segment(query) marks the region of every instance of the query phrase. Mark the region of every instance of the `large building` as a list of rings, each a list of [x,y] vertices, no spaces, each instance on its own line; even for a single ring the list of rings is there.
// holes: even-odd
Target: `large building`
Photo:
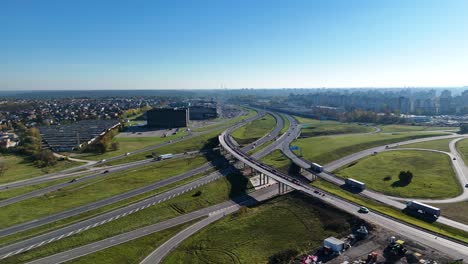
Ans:
[[[189,119],[192,120],[200,120],[216,118],[218,115],[216,106],[193,106],[189,107]]]
[[[187,108],[156,108],[150,110],[146,112],[147,117],[147,121],[148,127],[153,128],[170,128],[187,127],[189,119],[189,112]]]

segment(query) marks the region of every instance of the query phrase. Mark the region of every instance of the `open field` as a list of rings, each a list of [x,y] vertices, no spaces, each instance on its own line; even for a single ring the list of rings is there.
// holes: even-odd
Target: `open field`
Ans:
[[[287,249],[292,249],[301,253],[305,253],[321,246],[325,237],[332,236],[339,237],[348,234],[353,217],[314,199],[299,193],[291,193],[291,194],[273,199],[255,207],[245,208],[203,229],[186,240],[163,261],[163,263],[267,263],[270,256]]]
[[[81,183],[74,184],[70,186],[47,194],[42,196],[21,201],[17,203],[6,206],[2,208],[2,216],[0,219],[0,229],[9,226],[28,221],[75,207],[102,199],[159,181],[197,167],[208,161],[203,157],[199,156],[195,158],[167,160],[124,171],[111,174]]]
[[[236,175],[229,175],[228,177],[220,179],[167,201],[147,208],[97,227],[32,250],[12,257],[4,260],[2,263],[23,263],[38,258],[54,254],[65,250],[96,241],[141,227],[156,223],[196,210],[216,204],[245,193],[248,187],[248,180],[242,176]],[[194,195],[200,190],[201,195]]]
[[[312,185],[330,193],[366,207],[371,210],[382,213],[389,216],[396,218],[413,225],[421,227],[426,229],[461,241],[468,242],[468,233],[458,229],[445,225],[441,224],[437,222],[431,223],[412,217],[395,208],[385,205],[374,200],[369,199],[361,196],[357,194],[353,194],[331,183],[321,180],[317,180],[312,183]]]
[[[70,181],[70,177],[65,179],[60,179],[47,182],[38,184],[21,187],[9,189],[7,190],[2,190],[0,193],[0,200],[4,200],[7,199],[27,193],[33,191],[64,182]]]
[[[122,155],[128,152],[130,152],[146,147],[169,141],[187,135],[187,132],[181,131],[176,135],[172,135],[165,137],[117,137],[113,138],[113,142],[119,142],[119,149],[115,151],[109,151],[105,153],[101,154],[85,153],[74,156],[81,158],[79,159],[96,160],[107,159],[111,157]]]
[[[396,132],[427,131],[450,131],[454,132],[459,130],[459,128],[457,127],[448,127],[428,126],[423,126],[403,125],[381,125],[378,127],[380,127],[383,133],[390,132]]]
[[[301,132],[301,136],[305,137],[309,137],[330,135],[343,134],[362,133],[366,133],[373,132],[374,128],[371,126],[360,125],[356,123],[344,123],[335,121],[323,120],[324,121],[319,120],[297,117],[296,115],[296,119],[299,123],[303,124],[303,128]]]
[[[266,135],[269,131],[273,130],[276,124],[275,118],[272,115],[268,114],[259,120],[255,120],[237,129],[231,134],[234,138],[239,144],[244,145],[248,144]]]
[[[69,264],[78,264],[101,263],[138,263],[141,261],[155,249],[161,245],[166,241],[198,220],[196,220],[151,234],[141,238],[134,240],[112,247],[66,262]]]
[[[461,140],[456,143],[456,147],[458,152],[459,152],[463,159],[465,164],[468,165],[468,139],[463,139],[465,140]]]
[[[450,152],[449,146],[449,142],[455,139],[451,138],[449,139],[443,139],[430,141],[417,143],[402,145],[396,148],[417,148],[430,149],[439,150],[443,151]]]
[[[343,178],[352,178],[364,182],[367,188],[393,196],[412,198],[445,198],[454,197],[460,194],[462,190],[451,165],[450,157],[445,154],[425,151],[406,150],[396,151],[381,152],[375,155],[366,157],[337,170],[335,174]],[[406,184],[399,180],[399,175],[400,171],[410,171],[414,174],[411,183]]]
[[[144,152],[129,156],[121,159],[106,163],[108,165],[115,165],[135,161],[146,159],[152,157],[152,153],[156,153],[158,155],[170,153],[181,153],[205,149],[210,149],[215,148],[219,144],[218,137],[221,132],[225,130],[224,128],[219,128],[221,129],[215,131],[193,137],[194,138],[184,139],[175,143],[161,147],[157,149]]]
[[[446,204],[434,204],[432,205],[441,209],[442,215],[453,220],[466,224],[468,224],[468,215],[467,211],[468,205],[468,201],[463,201],[465,202],[461,202]]]
[[[22,180],[32,178],[38,176],[63,170],[73,167],[81,165],[82,163],[65,160],[61,161],[58,161],[56,165],[42,168],[38,167],[26,157],[10,154],[0,154],[0,162],[4,163],[5,167],[4,173],[0,174],[0,184],[10,182]]]
[[[295,140],[291,145],[296,145],[302,148],[303,157],[307,160],[321,164],[326,164],[333,161],[348,155],[370,148],[403,141],[420,138],[444,135],[444,133],[414,132],[407,132],[403,133],[382,134],[380,133],[372,134],[351,135],[331,136],[324,136],[308,138]],[[299,155],[301,151],[294,151]]]

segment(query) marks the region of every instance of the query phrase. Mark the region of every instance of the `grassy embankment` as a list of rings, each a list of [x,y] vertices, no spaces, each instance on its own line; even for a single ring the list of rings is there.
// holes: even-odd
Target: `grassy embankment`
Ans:
[[[429,141],[417,143],[403,145],[396,147],[399,148],[417,148],[430,149],[443,151],[450,152],[449,146],[449,142],[453,140],[454,140],[454,138],[450,138],[448,139],[444,139]]]
[[[42,168],[37,167],[28,157],[10,154],[0,154],[0,162],[4,163],[5,168],[6,168],[0,177],[0,184],[16,181],[28,179],[50,173],[56,172],[80,165],[84,163],[70,161],[66,160],[58,161],[56,165]]]
[[[307,253],[321,246],[325,238],[331,236],[340,237],[350,232],[350,225],[353,221],[353,217],[307,196],[297,193],[293,193],[288,195],[276,198],[254,207],[239,211],[203,229],[186,240],[163,261],[163,263],[266,263],[272,255],[285,250],[294,250],[300,253]]]
[[[353,194],[345,190],[338,186],[322,180],[315,180],[311,185],[355,203],[365,206],[370,209],[401,220],[406,222],[449,237],[463,241],[468,243],[468,233],[458,229],[438,223],[439,222],[430,223],[407,215],[400,210],[383,204],[378,202],[361,196],[357,194]],[[271,164],[274,167],[281,166],[281,163],[275,162]],[[277,159],[280,159],[282,154],[284,159],[288,159],[283,154],[279,153]],[[463,214],[461,210],[457,215]],[[465,216],[462,217],[466,220]],[[462,207],[464,204],[460,204]]]
[[[365,133],[373,132],[374,128],[370,126],[361,125],[354,123],[343,123],[335,121],[322,121],[313,119],[305,118],[295,117],[303,126],[301,133],[301,137],[310,137],[330,135],[346,134]]]
[[[461,223],[468,224],[468,215],[466,209],[467,207],[468,209],[468,201],[463,201],[465,202],[461,202],[446,204],[432,204],[432,205],[441,209],[442,215],[453,220],[461,222]]]
[[[423,126],[403,125],[380,125],[381,130],[382,133],[399,132],[406,132],[427,131],[448,131],[455,132],[459,130],[459,128],[457,127],[448,127],[428,126]]]
[[[144,166],[110,174],[91,180],[69,186],[42,196],[24,200],[1,208],[2,214],[0,221],[0,228],[10,226],[59,212],[102,199],[134,189],[180,174],[186,171],[198,167],[208,161],[203,157],[199,156],[193,158],[168,160],[150,164]]]
[[[96,241],[115,235],[169,219],[186,213],[219,203],[234,197],[244,194],[250,187],[247,179],[238,175],[231,175],[226,178],[222,178],[213,182],[164,202],[118,219],[103,225],[49,244],[39,248],[5,259],[3,263],[22,263],[53,254]],[[194,195],[200,190],[201,195]]]
[[[312,183],[313,187],[314,186],[324,190],[335,195],[343,198],[352,202],[359,204],[368,208],[373,211],[379,212],[384,214],[401,220],[407,223],[418,226],[431,231],[437,233],[456,239],[461,241],[468,242],[468,233],[458,229],[445,225],[441,224],[437,222],[431,223],[424,221],[408,215],[397,209],[383,204],[378,202],[361,196],[357,194],[353,194],[340,188],[340,187],[330,183],[321,180],[317,180]]]
[[[465,140],[461,140],[456,143],[456,147],[458,152],[459,152],[463,159],[466,165],[468,166],[468,139],[463,139]]]
[[[326,164],[333,161],[348,155],[370,148],[398,142],[420,138],[446,135],[442,133],[416,132],[404,132],[400,133],[384,134],[379,133],[373,134],[350,135],[332,136],[323,136],[299,139],[295,141],[291,144],[299,146],[302,150],[303,157],[308,160],[321,164]],[[300,155],[300,150],[295,152]]]
[[[209,130],[225,127],[232,125],[242,120],[255,116],[257,113],[257,111],[252,109],[244,109],[248,112],[244,115],[240,116],[230,119],[224,119],[224,122],[221,122],[216,124],[210,125],[203,127],[196,128],[192,129],[192,131],[197,132],[203,132]]]
[[[231,134],[234,138],[239,144],[244,145],[251,143],[269,133],[276,125],[276,120],[272,115],[268,114],[259,120],[255,120],[237,129]]]
[[[343,178],[352,178],[366,183],[367,188],[389,195],[394,196],[412,198],[445,198],[454,197],[460,194],[462,190],[451,165],[450,157],[445,154],[425,151],[409,150],[397,151],[381,152],[376,155],[366,157],[337,170],[335,174]],[[414,174],[411,183],[407,184],[400,181],[399,176],[400,171],[410,171]]]

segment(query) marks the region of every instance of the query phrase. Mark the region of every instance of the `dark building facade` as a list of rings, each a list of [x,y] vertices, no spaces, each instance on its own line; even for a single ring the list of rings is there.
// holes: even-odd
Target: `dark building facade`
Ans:
[[[188,127],[188,116],[189,118],[188,112],[189,112],[187,108],[162,108],[158,109],[152,109],[147,112],[147,123],[149,127],[154,128],[167,128]]]
[[[217,116],[217,109],[216,107],[196,106],[191,106],[189,109],[189,116],[190,120],[200,120],[216,118]]]

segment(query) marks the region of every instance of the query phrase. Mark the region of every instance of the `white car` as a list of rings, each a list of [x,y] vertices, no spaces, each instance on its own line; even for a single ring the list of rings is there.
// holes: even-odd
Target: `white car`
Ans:
[[[131,155],[130,154],[130,152],[128,152],[124,155],[127,156]]]

